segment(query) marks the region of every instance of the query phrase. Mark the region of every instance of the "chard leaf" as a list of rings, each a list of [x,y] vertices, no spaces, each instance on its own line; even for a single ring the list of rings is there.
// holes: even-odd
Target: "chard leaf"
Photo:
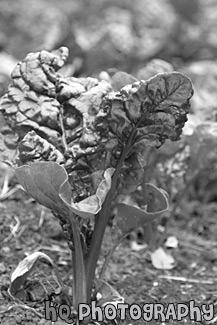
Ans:
[[[124,166],[122,170],[121,175],[122,176],[119,182],[121,185],[121,194],[128,194],[133,192],[137,190],[138,185],[142,182],[144,174],[144,167],[142,164],[140,157],[140,153],[133,152],[126,160],[125,158]]]
[[[127,135],[135,128],[136,132],[132,145],[140,142],[144,146],[161,146],[167,138],[173,141],[179,140],[182,129],[187,119],[186,116],[190,109],[189,101],[193,93],[191,82],[187,77],[180,73],[173,72],[167,73],[159,74],[149,80],[137,82],[122,88],[119,92],[108,94],[105,99],[104,107],[110,107],[110,114],[107,121],[110,132],[119,137],[125,143],[128,139]]]
[[[142,181],[141,175],[146,162],[142,159],[147,151],[147,147],[155,147],[159,148],[167,139],[174,141],[179,140],[184,125],[187,120],[187,116],[190,106],[189,101],[192,96],[193,92],[191,83],[189,79],[180,73],[175,72],[159,74],[146,81],[135,82],[122,88],[119,92],[113,93],[109,93],[105,98],[102,108],[110,112],[106,116],[106,120],[104,123],[108,125],[108,138],[117,137],[122,144],[124,151],[126,146],[129,148],[125,159],[123,168],[121,172],[121,186],[119,186],[119,194],[122,191],[129,193],[134,191]]]
[[[69,210],[63,202],[59,196],[59,191],[61,186],[66,180],[68,176],[64,168],[54,162],[36,162],[29,166],[25,165],[15,169],[15,174],[19,182],[27,193],[31,196],[40,204],[55,211],[61,215],[69,215]]]
[[[8,88],[8,92],[0,99],[0,110],[6,119],[8,125],[12,130],[16,136],[17,140],[22,139],[28,131],[33,130],[40,133],[45,138],[53,143],[57,143],[61,136],[61,128],[59,120],[61,105],[56,99],[56,85],[58,78],[56,71],[62,67],[68,55],[68,49],[63,47],[58,50],[51,53],[44,51],[28,54],[22,62],[18,63],[12,73],[12,83]]]
[[[59,195],[60,197],[69,209],[74,209],[76,213],[77,214],[82,217],[86,218],[98,213],[101,209],[102,205],[111,186],[111,178],[114,172],[114,168],[108,168],[104,173],[104,178],[100,183],[97,189],[95,194],[90,196],[87,198],[77,203],[72,202],[71,196],[69,196],[70,191],[71,189],[70,185],[68,181],[65,181],[62,185],[60,189]]]
[[[32,254],[23,259],[18,265],[16,269],[14,271],[11,276],[11,281],[10,285],[9,290],[12,295],[14,295],[18,292],[21,287],[25,282],[27,278],[34,269],[35,268],[38,261],[43,259],[49,262],[49,264],[53,267],[55,267],[54,264],[53,260],[47,255],[41,252],[36,252]]]
[[[114,227],[115,233],[117,233],[120,238],[126,236],[130,232],[138,228],[138,227],[142,227],[146,225],[154,220],[158,217],[164,212],[168,210],[168,201],[165,192],[161,190],[150,184],[146,184],[147,198],[147,206],[144,208],[139,207],[134,200],[130,197],[126,197],[125,200],[127,199],[130,204],[122,203],[117,204],[117,209],[116,218],[114,223]]]
[[[18,146],[19,137],[17,137],[14,131],[8,126],[4,117],[2,113],[0,112],[0,159],[1,162],[8,160],[12,163],[16,158],[17,153],[16,152],[17,144]]]
[[[65,161],[64,155],[53,145],[51,143],[39,136],[37,134],[35,131],[29,131],[25,136],[20,142],[18,147],[19,153],[19,158],[21,163],[24,164],[29,164],[33,162],[42,161],[55,161],[55,162],[63,165]]]
[[[29,166],[25,165],[15,169],[15,174],[19,182],[27,193],[34,198],[37,202],[46,207],[49,208],[66,217],[71,213],[76,214],[84,218],[88,218],[97,213],[101,208],[107,194],[111,186],[111,177],[115,169],[110,168],[105,171],[103,180],[100,183],[95,194],[77,203],[72,201],[71,193],[72,191],[71,186],[68,180],[68,176],[66,170],[61,166],[55,162],[37,162],[32,164]]]
[[[3,141],[5,146],[19,150],[17,164],[30,164],[37,161],[55,161],[64,166],[67,172],[72,192],[72,201],[76,204],[82,205],[81,210],[85,209],[85,213],[91,208],[91,213],[100,210],[101,200],[96,193],[100,182],[104,179],[104,172],[111,168],[116,168],[121,154],[123,159],[123,167],[121,171],[118,195],[124,189],[125,193],[130,193],[134,191],[142,180],[143,167],[147,164],[143,157],[148,146],[160,147],[168,139],[175,141],[179,139],[190,106],[189,101],[193,92],[190,80],[182,74],[177,72],[159,74],[146,81],[134,81],[133,77],[122,72],[117,72],[117,81],[124,82],[117,87],[118,91],[112,91],[111,83],[91,78],[65,78],[56,72],[64,63],[68,50],[64,47],[54,52],[43,51],[29,54],[23,61],[18,64],[12,74],[12,83],[7,92],[2,98],[0,104],[0,109],[7,123],[8,129],[4,131],[0,130],[1,134],[8,133],[4,140],[0,137],[0,146]]]

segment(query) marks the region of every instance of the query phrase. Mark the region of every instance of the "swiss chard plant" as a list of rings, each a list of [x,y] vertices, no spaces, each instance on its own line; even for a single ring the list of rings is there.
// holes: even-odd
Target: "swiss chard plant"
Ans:
[[[1,159],[14,166],[17,179],[25,191],[40,204],[50,209],[59,220],[68,243],[72,257],[72,295],[62,281],[53,261],[45,254],[36,252],[21,261],[11,278],[10,293],[15,296],[39,258],[46,258],[53,267],[60,287],[60,293],[76,313],[80,303],[89,303],[94,299],[99,306],[124,300],[113,288],[103,280],[110,257],[123,238],[132,231],[151,222],[168,209],[168,200],[164,191],[150,184],[145,185],[144,198],[139,200],[134,193],[143,180],[146,163],[146,152],[149,147],[161,147],[167,138],[173,141],[179,140],[190,106],[189,101],[193,93],[191,82],[186,76],[177,72],[159,74],[148,80],[136,81],[127,74],[119,73],[108,81],[91,78],[65,77],[57,72],[63,66],[68,54],[67,48],[62,48],[53,52],[43,51],[27,55],[25,59],[17,65],[12,74],[12,83],[0,102],[1,122],[2,126],[0,135]],[[101,271],[96,273],[97,265],[106,228],[110,217],[114,217],[112,226],[113,246],[105,261]]]

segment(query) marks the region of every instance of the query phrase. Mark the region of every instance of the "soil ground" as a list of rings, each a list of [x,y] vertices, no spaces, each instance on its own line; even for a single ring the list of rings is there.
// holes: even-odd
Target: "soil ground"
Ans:
[[[166,306],[170,303],[188,303],[193,299],[198,306],[205,304],[217,304],[217,284],[216,275],[217,269],[216,212],[217,206],[213,205],[208,216],[177,215],[169,221],[164,231],[159,236],[162,247],[166,238],[171,235],[178,239],[178,248],[169,249],[175,260],[176,266],[171,270],[158,270],[153,267],[150,258],[150,249],[146,247],[139,251],[132,250],[131,240],[126,239],[117,250],[112,259],[106,275],[106,280],[118,290],[128,304],[136,303],[140,305],[147,303],[161,303]],[[56,263],[65,283],[70,285],[71,276],[70,269],[71,263],[69,250],[58,223],[47,209],[42,220],[40,216],[42,209],[33,202],[29,202],[29,197],[20,190],[0,205],[0,229],[1,237],[0,260],[0,316],[1,324],[7,325],[18,324],[28,325],[43,324],[51,325],[51,321],[47,321],[43,318],[44,312],[44,300],[54,289],[55,284],[49,267],[45,263],[40,262],[33,273],[29,277],[23,290],[18,297],[22,302],[12,299],[7,292],[10,282],[10,275],[20,261],[29,254],[36,251],[47,253]],[[181,321],[186,324],[207,324],[203,321],[199,322],[192,321],[187,317]],[[129,318],[123,324],[147,324],[144,320],[133,321]],[[105,235],[104,254],[109,244],[109,235]],[[153,320],[148,324],[163,324],[162,321]],[[179,324],[177,320],[169,320],[167,324]]]

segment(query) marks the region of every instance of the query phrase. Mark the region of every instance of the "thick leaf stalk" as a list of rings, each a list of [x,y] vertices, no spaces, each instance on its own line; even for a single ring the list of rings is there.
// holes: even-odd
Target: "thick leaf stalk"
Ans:
[[[73,238],[73,249],[71,250],[72,254],[73,276],[73,305],[76,310],[78,310],[78,308],[79,304],[88,302],[87,301],[87,291],[86,276],[83,253],[80,239],[80,235],[78,227],[75,221],[74,215],[70,215],[69,220],[70,225]]]
[[[96,265],[99,257],[100,252],[105,231],[109,219],[112,202],[114,194],[116,190],[117,183],[124,161],[131,146],[132,140],[135,137],[133,131],[131,135],[127,144],[120,158],[116,169],[112,179],[112,184],[110,189],[108,193],[102,208],[98,215],[96,217],[95,226],[88,256],[86,265],[87,287],[87,296],[88,302],[90,302],[91,296],[91,292],[93,287],[93,283],[95,276]]]

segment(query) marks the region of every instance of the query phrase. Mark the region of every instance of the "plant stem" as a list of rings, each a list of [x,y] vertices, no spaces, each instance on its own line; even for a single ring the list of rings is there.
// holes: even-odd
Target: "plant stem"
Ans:
[[[99,279],[102,280],[104,278],[105,274],[106,271],[111,258],[114,253],[116,249],[120,244],[123,238],[123,237],[119,239],[112,247],[106,257],[104,263],[100,272]]]
[[[68,145],[67,144],[65,130],[63,122],[63,109],[60,110],[59,120],[62,132],[62,141],[65,151],[69,150],[68,149]]]
[[[111,204],[116,187],[118,178],[125,159],[132,144],[132,142],[137,130],[136,126],[132,131],[126,145],[123,149],[121,156],[119,160],[115,171],[112,177],[112,184],[104,202],[101,210],[96,217],[95,221],[95,225],[88,256],[87,255],[86,266],[87,292],[87,303],[90,303],[92,290],[93,286],[93,282],[95,277],[95,272],[97,264],[105,231],[109,218],[110,214],[110,210]]]
[[[82,247],[80,237],[79,230],[77,226],[76,222],[74,218],[74,214],[71,214],[69,218],[68,219],[70,223],[72,233],[73,237],[73,243],[74,245],[72,253],[72,258],[73,280],[73,305],[76,310],[78,310],[78,305],[81,303],[85,303],[87,302],[87,298],[86,277]]]

